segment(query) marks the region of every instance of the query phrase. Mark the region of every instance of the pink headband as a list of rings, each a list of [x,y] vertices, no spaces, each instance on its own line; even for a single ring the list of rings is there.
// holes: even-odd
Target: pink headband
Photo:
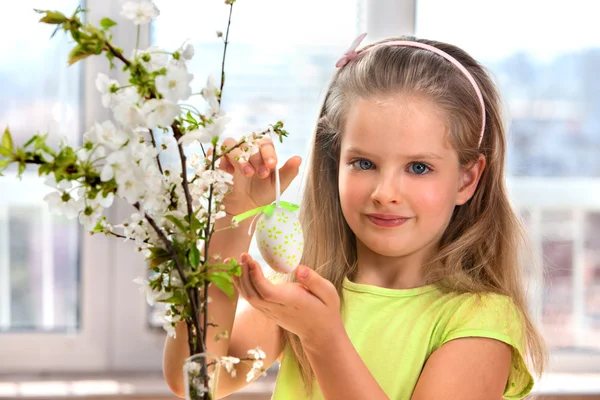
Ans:
[[[420,42],[412,41],[391,41],[378,44],[366,49],[355,51],[367,34],[363,33],[355,39],[349,49],[345,52],[344,56],[337,61],[336,67],[343,67],[349,62],[355,59],[361,54],[368,50],[383,46],[400,46],[415,47],[425,49],[440,55],[453,64],[464,74],[471,84],[476,93],[480,103],[482,111],[482,125],[479,142],[480,146],[483,139],[486,121],[484,100],[480,90],[477,84],[472,76],[462,64],[454,58],[445,52],[435,47]]]

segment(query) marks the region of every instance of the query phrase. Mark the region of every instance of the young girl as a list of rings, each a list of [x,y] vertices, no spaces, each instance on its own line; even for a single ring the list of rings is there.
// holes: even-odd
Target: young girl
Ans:
[[[521,399],[531,391],[534,382],[527,365],[541,375],[545,359],[544,345],[528,314],[520,258],[525,240],[519,220],[511,208],[504,183],[506,141],[497,89],[480,64],[461,49],[448,44],[409,37],[382,41],[356,52],[361,36],[340,60],[322,106],[314,138],[304,196],[301,205],[301,217],[306,243],[301,267],[277,285],[264,276],[260,266],[244,252],[242,276],[235,280],[236,289],[252,305],[234,318],[236,303],[213,287],[210,313],[218,326],[209,337],[224,330],[231,332],[230,339],[209,344],[210,353],[244,358],[248,349],[260,346],[267,355],[266,367],[279,358],[281,365],[273,396],[274,400],[328,399],[459,400]],[[236,163],[234,154],[220,166],[234,174],[235,188],[227,200],[227,211],[233,215],[274,201],[274,185],[271,172],[277,162],[272,144],[265,140],[260,152],[247,163]],[[182,364],[187,355],[187,336],[184,326],[178,326],[176,339],[167,338],[163,365],[166,380],[176,394],[183,395]],[[237,257],[249,248],[248,220],[238,229],[216,235],[211,250],[225,256]],[[244,366],[240,364],[236,377],[221,373],[218,392],[222,397],[247,385]],[[294,156],[281,169],[282,184],[285,188],[296,175],[301,160]]]

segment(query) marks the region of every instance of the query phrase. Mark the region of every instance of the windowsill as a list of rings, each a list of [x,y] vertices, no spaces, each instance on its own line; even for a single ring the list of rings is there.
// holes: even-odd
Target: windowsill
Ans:
[[[125,372],[123,373],[87,374],[71,373],[67,374],[25,375],[0,375],[0,398],[39,398],[58,397],[62,398],[69,397],[124,397],[131,396],[140,397],[146,396],[150,397],[173,396],[164,379],[162,373],[158,372],[136,373]],[[276,375],[275,371],[266,377],[262,377],[243,389],[239,393],[254,394],[270,393],[273,389]]]
[[[0,375],[0,398],[88,397],[92,396],[107,397],[147,396],[151,397],[166,396],[172,396],[171,392],[164,381],[162,374],[158,373],[123,373],[101,374],[77,374],[27,375],[18,376],[10,375]],[[537,386],[536,393],[547,395],[585,395],[600,394],[600,374],[572,374],[555,373],[547,374]],[[272,392],[276,376],[273,371],[266,377],[261,378],[245,388],[239,393],[252,394],[263,394]]]

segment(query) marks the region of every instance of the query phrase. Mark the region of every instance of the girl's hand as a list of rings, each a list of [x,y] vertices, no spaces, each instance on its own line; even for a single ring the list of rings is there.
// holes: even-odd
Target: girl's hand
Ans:
[[[332,283],[318,274],[313,270],[305,266],[300,266],[294,271],[299,282],[274,284],[266,279],[259,264],[247,254],[242,254],[242,277],[233,276],[233,282],[239,293],[255,308],[261,311],[281,327],[295,334],[300,338],[304,345],[317,347],[327,343],[340,329],[344,329],[340,314],[340,300],[336,289]]]
[[[237,160],[242,152],[238,147],[220,159],[219,168],[233,175],[234,184],[231,192],[227,194],[224,200],[225,210],[229,215],[236,215],[257,207],[263,206],[272,203],[275,199],[275,177],[274,170],[277,165],[277,157],[272,139],[265,136],[260,142],[260,151],[254,155],[246,162]],[[299,167],[302,160],[299,156],[293,156],[279,170],[280,176],[281,190],[284,191],[298,174]],[[237,145],[236,139],[228,138],[222,144],[228,148],[232,148]]]

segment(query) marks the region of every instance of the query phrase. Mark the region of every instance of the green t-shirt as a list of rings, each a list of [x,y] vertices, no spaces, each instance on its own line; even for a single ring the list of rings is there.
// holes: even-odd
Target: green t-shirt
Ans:
[[[511,368],[504,394],[505,399],[521,399],[531,392],[534,381],[525,364],[523,357],[525,346],[521,318],[510,298],[496,294],[478,295],[470,293],[462,294],[444,292],[435,285],[411,289],[390,289],[355,283],[345,278],[343,286],[342,320],[350,340],[373,376],[391,400],[409,400],[428,357],[443,344],[451,340],[464,337],[481,337],[492,338],[509,344],[513,347]],[[272,400],[322,400],[323,396],[316,381],[312,396],[307,397],[292,349],[287,345],[284,352]]]

